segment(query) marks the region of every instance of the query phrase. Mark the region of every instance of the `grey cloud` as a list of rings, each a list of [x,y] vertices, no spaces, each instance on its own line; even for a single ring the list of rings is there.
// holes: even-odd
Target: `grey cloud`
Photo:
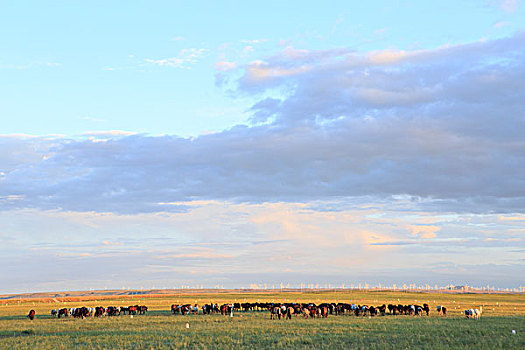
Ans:
[[[288,50],[267,59],[263,69],[273,69],[275,77],[268,80],[249,75],[249,66],[238,84],[238,94],[264,93],[267,89],[291,88],[286,95],[275,98],[262,97],[251,109],[254,122],[268,122],[263,125],[240,125],[219,133],[188,139],[173,136],[109,135],[100,140],[80,139],[0,138],[0,199],[0,209],[33,207],[43,209],[55,208],[78,211],[108,211],[122,213],[189,210],[187,206],[167,205],[162,203],[208,199],[255,202],[274,201],[309,201],[372,197],[379,201],[401,195],[424,199],[419,205],[424,209],[457,212],[523,212],[525,207],[525,66],[525,35],[519,34],[511,38],[411,53],[380,59],[373,55],[362,57],[348,49],[313,52]]]

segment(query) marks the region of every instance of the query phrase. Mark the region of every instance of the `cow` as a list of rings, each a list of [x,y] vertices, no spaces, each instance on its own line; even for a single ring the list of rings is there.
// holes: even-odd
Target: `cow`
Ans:
[[[65,316],[65,317],[69,316],[68,309],[66,308],[61,308],[63,309],[59,309],[57,313],[57,317],[60,318],[61,316]]]
[[[439,315],[444,316],[448,315],[447,314],[447,308],[443,306],[439,305],[436,308],[437,312],[438,310]]]
[[[468,309],[464,311],[465,315],[468,320],[468,318],[475,319],[479,319],[481,316],[482,311],[482,307],[479,308],[481,309]]]
[[[95,317],[99,317],[104,316],[105,312],[106,311],[104,307],[95,307],[95,311],[94,315]]]
[[[304,318],[308,318],[310,315],[310,310],[308,308],[304,307],[302,310],[304,317]]]
[[[56,317],[58,313],[58,309],[55,309],[51,310],[51,316]]]
[[[318,317],[327,318],[328,316],[328,307],[326,306],[320,306],[318,309]]]
[[[255,309],[256,305],[255,303],[242,303],[241,306],[242,310],[245,311],[251,311]]]
[[[429,316],[430,310],[429,306],[426,302],[425,304],[424,302],[422,310],[426,313],[426,316]]]
[[[110,316],[115,316],[120,315],[120,311],[118,307],[109,306],[106,311],[107,315]]]
[[[474,317],[475,319],[479,319],[481,317],[482,311],[482,307],[481,305],[479,309],[474,309]]]
[[[385,316],[386,312],[386,305],[384,304],[378,307],[377,306],[377,310],[381,313],[381,316]]]
[[[419,305],[413,305],[414,309],[414,315],[417,316],[422,316],[423,309],[424,308]]]
[[[310,317],[313,318],[317,316],[318,311],[318,307],[314,304],[309,304]]]
[[[35,314],[36,314],[35,310],[30,310],[28,315],[27,316],[31,321],[34,320]]]
[[[290,319],[292,318],[292,314],[295,314],[295,310],[294,307],[290,306],[286,308],[286,313],[285,317],[286,319]]]
[[[271,315],[270,319],[273,319],[277,317],[280,321],[282,314],[282,310],[280,305],[275,305],[270,307],[270,311]]]
[[[348,310],[349,311],[351,306],[349,305],[351,304],[339,303],[336,307],[336,315],[344,315],[346,310]]]
[[[84,307],[79,307],[81,308],[75,308],[72,313],[71,316],[73,316],[75,318],[80,318],[84,319],[85,318],[89,315],[89,311],[88,308]]]
[[[146,313],[148,309],[147,306],[142,305],[140,306],[139,306],[137,310],[139,314],[144,314]]]
[[[133,305],[135,306],[129,306],[128,309],[128,314],[131,315],[136,315],[138,309],[138,305]]]
[[[378,313],[377,308],[373,306],[370,306],[369,309],[369,315],[372,317],[377,315]]]
[[[223,316],[231,313],[232,311],[232,306],[231,308],[230,304],[224,304],[220,306],[220,311]]]
[[[212,313],[211,312],[211,308],[213,307],[209,304],[204,304],[202,307],[202,311],[204,315]]]

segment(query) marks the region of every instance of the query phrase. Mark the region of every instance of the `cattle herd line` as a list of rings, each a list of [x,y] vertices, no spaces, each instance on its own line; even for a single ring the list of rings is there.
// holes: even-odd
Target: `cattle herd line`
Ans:
[[[375,317],[379,315],[384,316],[388,314],[393,315],[430,316],[430,310],[429,305],[425,303],[421,306],[416,304],[405,305],[401,304],[384,304],[380,306],[359,305],[347,303],[322,303],[318,305],[314,303],[260,303],[255,303],[205,304],[200,309],[198,304],[171,304],[171,311],[173,315],[180,314],[180,315],[199,314],[207,315],[214,314],[229,315],[233,316],[233,312],[270,311],[270,319],[291,319],[293,315],[297,317],[301,315],[306,318],[325,318],[331,315],[347,315]],[[114,306],[104,307],[85,307],[52,309],[51,315],[58,318],[65,317],[79,318],[112,316],[145,314],[148,309],[145,305],[133,305],[126,307],[118,307]],[[467,319],[479,319],[482,312],[482,306],[478,309],[471,309],[463,310]],[[447,316],[447,308],[439,305],[435,308],[441,316]],[[27,316],[30,320],[34,320],[36,312],[31,309]]]
[[[51,310],[51,315],[58,317],[56,318],[67,317],[82,318],[93,317],[112,316],[144,314],[146,313],[148,309],[147,306],[141,305],[135,305],[127,307],[116,307],[112,306],[106,307],[89,307],[67,308],[55,309]],[[33,312],[35,311],[31,310]]]
[[[264,311],[270,311],[270,319],[279,319],[284,318],[291,319],[292,315],[298,316],[301,315],[306,318],[320,317],[325,318],[329,315],[344,315],[367,316],[373,317],[378,315],[385,316],[387,312],[392,315],[409,315],[420,316],[425,315],[429,316],[430,310],[428,304],[418,305],[395,305],[393,304],[377,306],[360,305],[345,303],[322,303],[318,305],[314,303],[235,303],[231,304],[206,304],[202,306],[202,314],[213,314],[232,315],[233,312]],[[173,304],[171,307],[172,314],[199,314],[199,306],[189,304],[179,305]],[[437,311],[442,315],[446,316],[446,307],[438,306]]]
[[[271,319],[291,319],[292,315],[308,318],[325,318],[331,315],[348,315],[373,317],[378,316],[392,315],[429,316],[430,312],[429,304],[420,305],[414,304],[405,305],[401,304],[392,304],[377,306],[361,305],[346,303],[323,303],[319,304],[311,303],[249,303],[228,303],[220,305],[215,303],[205,304],[200,308],[198,304],[171,304],[171,311],[173,315],[180,314],[180,315],[199,314],[207,315],[214,314],[229,315],[233,316],[233,312],[268,311]],[[104,307],[85,307],[52,309],[51,315],[58,318],[65,317],[81,318],[129,315],[136,315],[145,314],[148,309],[145,305],[133,305],[126,307],[118,307],[114,306]],[[466,318],[478,319],[482,312],[481,306],[480,309],[469,309],[464,311]],[[437,305],[436,309],[440,316],[447,316],[447,307]],[[32,320],[35,318],[35,311],[31,310],[27,317]]]

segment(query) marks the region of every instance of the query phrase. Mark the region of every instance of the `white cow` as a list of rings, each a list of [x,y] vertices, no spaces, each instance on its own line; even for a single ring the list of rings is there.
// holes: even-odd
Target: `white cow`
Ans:
[[[469,309],[465,310],[465,314],[466,318],[477,319],[478,319],[481,317],[482,311],[482,307],[481,305],[479,309]]]

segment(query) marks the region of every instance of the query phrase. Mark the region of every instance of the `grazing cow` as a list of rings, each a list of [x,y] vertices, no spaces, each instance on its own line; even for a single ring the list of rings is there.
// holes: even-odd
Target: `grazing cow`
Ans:
[[[291,319],[292,318],[292,314],[295,314],[295,310],[294,307],[290,306],[286,308],[286,314],[285,318],[287,319]]]
[[[58,309],[55,309],[51,310],[51,316],[53,316],[53,317],[57,316],[58,312]]]
[[[377,309],[381,314],[381,316],[385,316],[386,312],[386,305],[384,304],[381,306],[377,307]]]
[[[102,307],[95,307],[95,311],[94,315],[95,317],[99,317],[104,316],[105,312],[105,309]]]
[[[140,306],[139,306],[137,311],[138,311],[139,314],[144,314],[146,313],[148,309],[147,306],[142,305]]]
[[[482,311],[482,307],[479,308],[481,309],[471,309],[465,310],[465,314],[466,318],[477,319],[478,319],[481,317]]]
[[[479,309],[474,309],[474,313],[475,315],[474,314],[475,319],[479,319],[481,317],[482,311],[482,307],[481,305]]]
[[[423,306],[422,310],[426,313],[426,316],[429,316],[430,309],[428,304],[424,303]]]
[[[120,315],[120,313],[119,308],[111,306],[107,308],[107,312],[106,310],[108,316],[115,316]]]
[[[313,318],[317,316],[318,312],[318,307],[314,304],[310,304],[309,307],[310,313],[310,317]]]
[[[205,304],[202,306],[202,310],[204,315],[209,314],[211,313],[212,307],[210,304]]]
[[[30,320],[34,320],[35,314],[36,314],[35,310],[30,310],[29,314],[27,316]]]
[[[423,308],[419,305],[413,305],[414,309],[414,315],[417,316],[422,316]]]
[[[231,313],[232,309],[230,305],[231,304],[224,304],[220,306],[220,309],[221,315],[226,315]]]
[[[367,316],[367,315],[369,311],[369,307],[366,305],[362,306],[360,308],[363,315],[363,316]]]
[[[57,316],[59,319],[62,315],[63,316],[67,317],[69,315],[68,310],[67,308],[63,308],[58,310]]]
[[[414,305],[409,305],[408,314],[411,315],[416,315],[416,306]]]
[[[184,315],[188,315],[190,311],[191,307],[191,304],[184,304],[179,306],[181,314]]]
[[[302,310],[304,317],[307,318],[310,316],[310,310],[308,308],[304,307]]]
[[[129,306],[128,309],[128,314],[131,315],[136,315],[138,309],[138,305],[134,305],[136,306]]]
[[[443,316],[443,309],[444,307],[440,305],[437,305],[436,308],[437,311],[440,316]]]
[[[375,306],[370,306],[369,309],[369,315],[372,317],[376,316],[378,312],[377,308],[373,307]]]
[[[320,306],[318,309],[318,317],[327,318],[328,316],[328,307],[326,306]]]
[[[275,305],[271,307],[270,308],[271,315],[270,319],[274,319],[274,318],[278,317],[279,321],[281,318],[282,314],[282,310],[280,306],[281,305]]]
[[[244,310],[242,311],[249,311],[256,310],[257,308],[257,303],[244,303],[240,305],[242,306],[240,307]]]
[[[351,309],[351,305],[346,303],[339,303],[336,308],[336,314],[339,315],[344,315],[347,310],[350,314]]]
[[[79,308],[75,308],[72,314],[71,315],[75,318],[82,318],[82,319],[86,318],[89,314],[89,310],[85,307],[81,307]]]

